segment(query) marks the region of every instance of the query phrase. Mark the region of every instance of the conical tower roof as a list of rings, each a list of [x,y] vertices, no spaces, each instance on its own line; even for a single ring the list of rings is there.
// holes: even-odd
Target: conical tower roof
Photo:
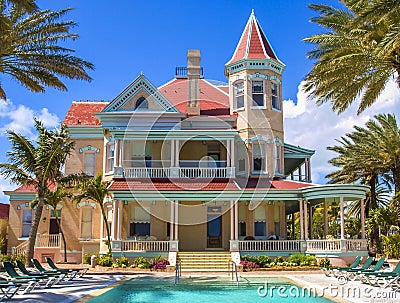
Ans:
[[[252,11],[238,44],[232,57],[227,63],[227,65],[244,59],[271,59],[275,60],[280,63],[283,64],[277,57],[263,31],[254,13],[254,9]]]

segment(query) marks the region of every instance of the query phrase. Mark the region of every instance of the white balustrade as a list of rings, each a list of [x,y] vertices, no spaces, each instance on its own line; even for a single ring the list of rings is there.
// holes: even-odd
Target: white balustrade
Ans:
[[[61,234],[38,234],[37,236],[36,243],[36,247],[49,248],[53,248],[61,247]]]
[[[367,250],[367,240],[365,239],[348,239],[350,240],[346,240],[346,247],[347,251],[360,251]]]
[[[193,178],[226,178],[226,168],[217,167],[213,168],[186,168],[180,167],[179,170],[179,177],[182,178],[188,178],[192,179]]]
[[[300,240],[252,240],[250,241],[239,241],[239,250],[242,251],[300,251]]]
[[[308,240],[306,241],[307,245],[307,251],[341,251],[341,247],[339,238],[334,240]]]
[[[125,251],[160,251],[165,252],[169,251],[169,241],[149,241],[143,240],[145,241],[139,240],[125,240],[127,241],[123,241],[122,250]]]
[[[169,168],[149,167],[130,167],[128,168],[124,168],[124,177],[127,178],[168,178],[170,175],[170,170]]]
[[[29,243],[28,239],[17,246],[12,248],[12,254],[15,255],[21,255],[26,254],[28,247]]]

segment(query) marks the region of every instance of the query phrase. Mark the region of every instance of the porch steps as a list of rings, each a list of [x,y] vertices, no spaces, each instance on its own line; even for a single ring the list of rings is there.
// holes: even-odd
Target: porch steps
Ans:
[[[181,261],[181,268],[183,272],[191,271],[192,272],[207,272],[211,271],[216,272],[227,272],[228,270],[229,263],[231,260],[231,256],[230,252],[179,252],[178,255]]]

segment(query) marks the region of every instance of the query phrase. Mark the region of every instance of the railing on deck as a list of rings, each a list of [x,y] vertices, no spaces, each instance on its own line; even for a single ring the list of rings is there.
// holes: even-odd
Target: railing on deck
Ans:
[[[339,239],[334,239],[336,240],[307,240],[307,251],[341,251],[341,244]]]
[[[36,247],[47,248],[54,248],[61,247],[61,234],[38,234],[36,240]]]
[[[367,240],[365,239],[348,239],[350,240],[346,240],[346,250],[349,251],[358,251],[367,250]]]
[[[170,169],[168,168],[148,167],[138,167],[134,168],[130,167],[128,168],[124,168],[124,177],[127,178],[166,178],[170,177]]]
[[[28,248],[29,242],[27,239],[26,241],[25,241],[21,243],[17,246],[12,248],[12,254],[15,255],[21,255],[26,254]]]
[[[133,240],[125,240],[124,242],[123,240],[122,250],[125,251],[160,251],[165,252],[169,251],[169,241],[151,241],[143,240],[145,241],[139,240],[141,241]]]
[[[300,251],[300,240],[252,240],[250,241],[239,241],[239,250],[242,251]]]
[[[227,174],[226,173],[226,169],[224,168],[219,167],[211,168],[184,168],[180,167],[179,170],[179,177],[182,178],[226,178]]]

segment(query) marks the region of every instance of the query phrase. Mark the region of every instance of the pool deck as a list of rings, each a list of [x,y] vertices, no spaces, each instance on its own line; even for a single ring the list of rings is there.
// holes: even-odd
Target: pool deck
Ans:
[[[128,271],[113,269],[90,269],[84,277],[45,289],[34,289],[30,294],[16,294],[9,302],[56,302],[67,303],[72,302],[81,303],[106,291],[109,287],[126,279],[137,277],[171,277],[171,282],[174,273],[141,271]],[[400,292],[394,293],[389,288],[385,289],[381,289],[376,287],[370,287],[357,281],[351,281],[342,287],[335,278],[327,277],[319,271],[302,272],[296,271],[281,271],[277,272],[269,271],[267,272],[249,272],[239,273],[240,277],[249,278],[257,278],[258,282],[264,278],[267,283],[269,277],[277,277],[291,280],[298,285],[313,290],[320,294],[324,291],[324,296],[337,302],[350,303],[389,303],[400,302]],[[185,272],[182,277],[228,277],[228,273],[196,273],[198,272],[190,273]],[[256,288],[255,289],[255,296],[257,295]]]

